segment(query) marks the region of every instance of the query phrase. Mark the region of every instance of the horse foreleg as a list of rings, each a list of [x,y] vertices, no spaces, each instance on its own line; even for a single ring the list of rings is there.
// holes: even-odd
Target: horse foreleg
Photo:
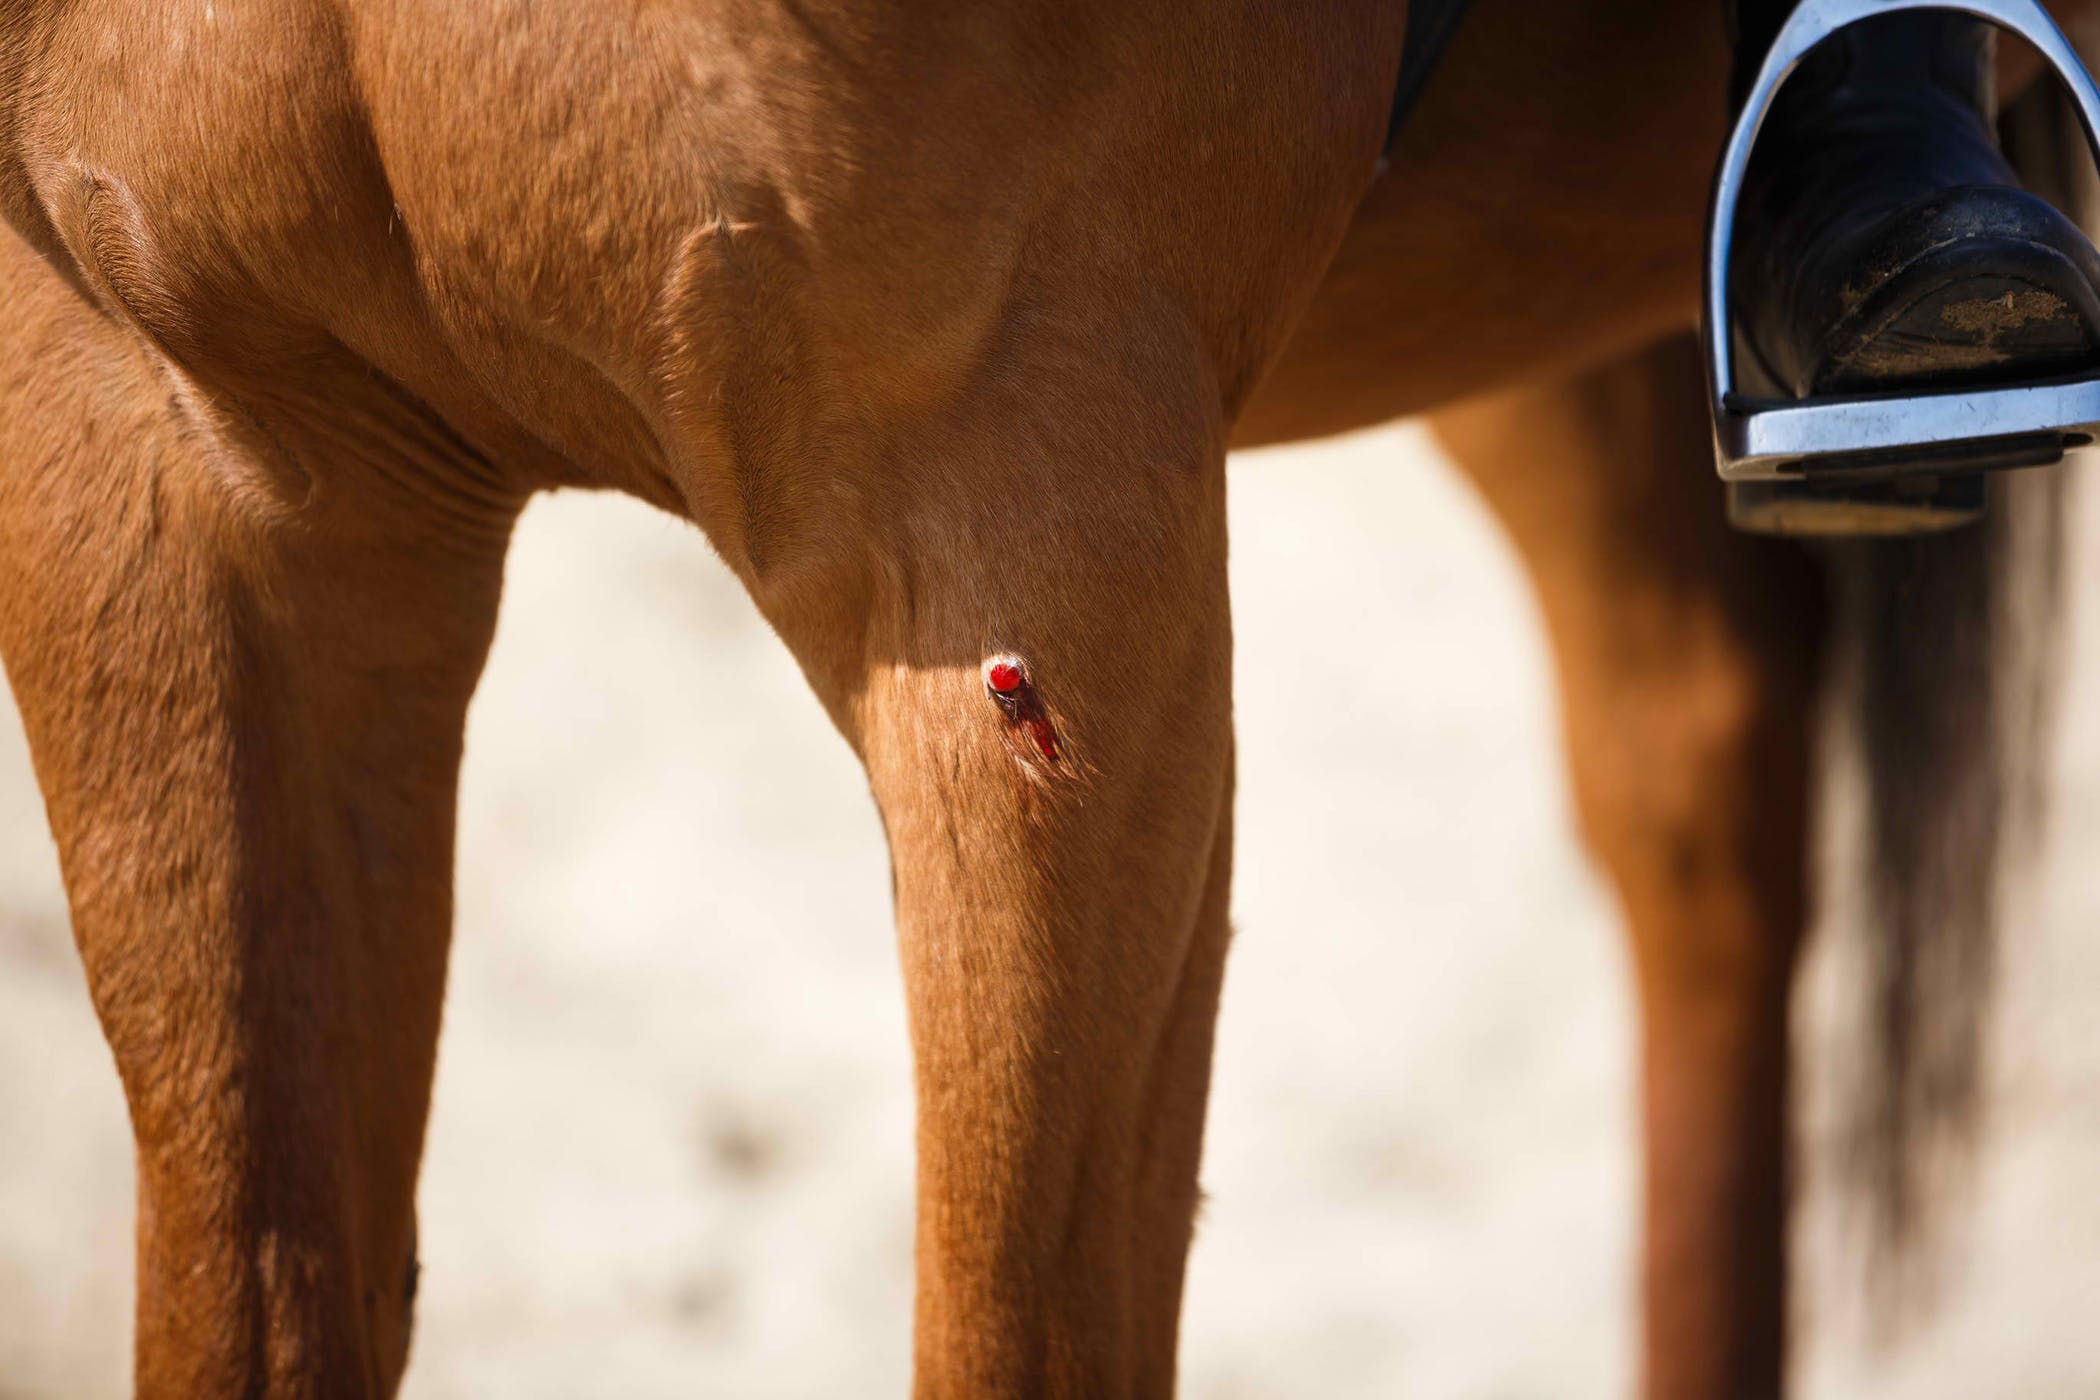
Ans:
[[[1557,659],[1575,795],[1587,839],[1615,882],[1630,928],[1642,1026],[1645,1142],[1645,1388],[1650,1397],[1774,1396],[1783,1383],[1788,990],[1806,916],[1806,829],[1812,700],[1821,627],[1816,575],[1805,554],[1729,532],[1711,467],[1704,389],[1691,340],[1682,338],[1568,382],[1511,393],[1446,412],[1437,431],[1506,526],[1529,567]]]
[[[429,497],[435,516],[364,490],[371,482],[349,469],[306,491],[281,491],[283,462],[258,460],[184,416],[142,352],[0,230],[0,294],[10,298],[0,428],[0,640],[46,798],[89,985],[130,1106],[138,1169],[137,1389],[142,1396],[390,1394],[405,1363],[415,1272],[413,1208],[448,943],[454,787],[465,706],[489,636],[512,504]],[[345,435],[328,434],[306,461],[355,450]]]
[[[1222,447],[1217,405],[1195,366],[1132,364],[1099,347],[1049,373],[1025,345],[946,423],[919,432],[855,524],[812,531],[828,548],[781,562],[753,587],[864,760],[890,841],[918,1102],[916,1388],[921,1396],[1170,1394],[1183,1263],[1191,1230],[1214,1014],[1226,938],[1231,752]]]

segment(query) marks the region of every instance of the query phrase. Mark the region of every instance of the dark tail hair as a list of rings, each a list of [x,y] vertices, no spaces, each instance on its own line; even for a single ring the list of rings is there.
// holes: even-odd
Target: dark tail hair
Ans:
[[[1838,1174],[1864,1233],[1866,1276],[1873,1315],[1885,1331],[1931,1294],[1941,1234],[1936,1205],[1964,1183],[1983,1104],[1983,1054],[1993,995],[2002,860],[2040,827],[2042,760],[2046,754],[2058,641],[2069,472],[2058,469],[2005,473],[1993,481],[1986,523],[1942,536],[1840,545],[1828,554],[1834,609],[1834,674],[1851,721],[1837,737],[1859,781],[1857,834],[1867,866],[1848,953],[1864,1000],[1848,1040],[1839,1099]],[[2044,78],[2005,113],[2005,146],[2029,186],[2092,227],[2096,185],[2082,130],[2061,85]]]

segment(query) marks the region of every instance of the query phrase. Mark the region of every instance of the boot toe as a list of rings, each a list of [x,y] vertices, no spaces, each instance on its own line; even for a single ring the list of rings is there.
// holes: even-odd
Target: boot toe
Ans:
[[[1830,240],[1799,283],[1794,308],[1802,353],[1784,374],[1796,395],[1942,384],[1988,384],[2072,373],[2100,360],[2100,256],[2076,225],[2046,202],[2013,186],[1993,185],[1947,189],[1886,213],[1852,236]]]

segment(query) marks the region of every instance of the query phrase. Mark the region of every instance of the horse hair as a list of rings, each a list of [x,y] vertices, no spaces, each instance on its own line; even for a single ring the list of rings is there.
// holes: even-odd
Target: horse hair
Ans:
[[[1847,690],[1849,725],[1836,737],[1852,751],[1864,782],[1861,970],[1864,997],[1840,1094],[1838,1176],[1865,1232],[1869,1303],[1886,1332],[1916,1303],[1929,1301],[1944,1233],[1938,1205],[1965,1185],[1982,1115],[2001,910],[2001,867],[2024,838],[2039,833],[2060,641],[2069,472],[2049,469],[1994,479],[1986,523],[1944,535],[1832,546],[1827,556],[1836,608],[1835,673]],[[2005,148],[2031,188],[2093,226],[2095,183],[2076,113],[2059,84],[2040,81],[2004,115]],[[2091,32],[2073,36],[2091,53]]]

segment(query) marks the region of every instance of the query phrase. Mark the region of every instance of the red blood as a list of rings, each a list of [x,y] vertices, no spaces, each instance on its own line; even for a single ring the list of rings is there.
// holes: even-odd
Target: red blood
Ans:
[[[1039,718],[1029,718],[1024,724],[1040,753],[1047,760],[1055,760],[1058,755],[1055,734],[1047,720]]]
[[[1022,672],[1018,666],[1008,662],[998,662],[989,668],[987,675],[987,683],[996,694],[1009,695],[1019,690],[1023,681]]]

